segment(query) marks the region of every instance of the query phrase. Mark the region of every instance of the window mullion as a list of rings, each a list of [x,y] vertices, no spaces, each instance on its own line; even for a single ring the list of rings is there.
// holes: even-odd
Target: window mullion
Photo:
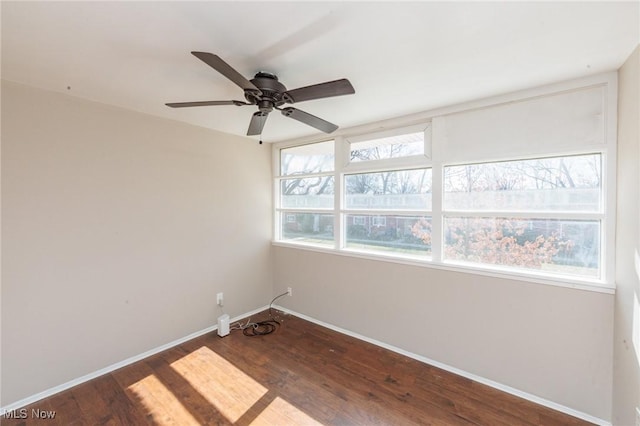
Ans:
[[[443,256],[443,246],[444,242],[443,231],[443,226],[444,222],[443,215],[443,205],[444,189],[443,180],[444,176],[443,167],[443,147],[445,146],[446,138],[444,123],[442,118],[435,118],[432,120],[431,133],[432,176],[432,259],[436,262],[442,262]]]
[[[539,212],[509,211],[484,211],[480,210],[476,211],[454,210],[446,210],[442,212],[442,216],[447,217],[458,217],[481,218],[487,217],[510,218],[521,218],[528,219],[532,218],[539,219],[578,220],[604,220],[604,215],[600,213],[576,212]]]
[[[432,171],[432,233],[431,237],[432,245],[432,259],[437,262],[442,261],[442,256],[443,234],[442,229],[443,225],[442,204],[443,179],[442,164],[438,161],[434,161]]]
[[[344,244],[344,238],[343,233],[344,223],[341,212],[343,205],[344,168],[348,162],[348,157],[349,145],[343,137],[336,137],[334,146],[335,152],[334,183],[334,249],[339,250]]]
[[[380,209],[344,209],[344,208],[340,211],[344,214],[359,215],[385,216],[389,215],[406,216],[431,216],[432,212],[428,210],[394,210],[390,209],[386,210]]]
[[[281,207],[280,201],[281,199],[280,192],[281,184],[281,180],[278,178],[274,179],[273,188],[274,195],[273,198],[274,206],[276,206],[274,210],[275,212],[272,219],[273,230],[272,237],[275,240],[279,240],[282,238],[281,227],[281,213],[280,215]],[[279,168],[279,157],[277,165]]]

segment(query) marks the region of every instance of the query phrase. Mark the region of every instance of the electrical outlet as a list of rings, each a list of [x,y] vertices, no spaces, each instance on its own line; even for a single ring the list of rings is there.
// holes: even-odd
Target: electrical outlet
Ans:
[[[291,287],[287,287],[287,290],[288,296],[292,296],[292,289]]]
[[[217,294],[217,299],[216,297],[217,303],[217,305],[221,307],[223,306],[224,296],[222,292],[218,293]]]

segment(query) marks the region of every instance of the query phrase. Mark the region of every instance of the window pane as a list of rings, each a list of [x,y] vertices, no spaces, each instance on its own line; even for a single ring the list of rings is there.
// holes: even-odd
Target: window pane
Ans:
[[[601,196],[601,154],[575,156],[445,167],[445,177],[444,182],[445,192],[444,203],[445,209],[456,210],[495,211],[560,211],[599,212]]]
[[[424,132],[413,133],[359,142],[354,142],[350,144],[350,161],[355,162],[404,157],[424,154]]]
[[[282,149],[280,161],[281,169],[281,175],[308,174],[325,172],[334,170],[334,141],[325,142],[299,146],[290,148]]]
[[[419,216],[379,215],[345,215],[346,239],[346,248],[357,248],[372,251],[380,251],[390,253],[422,255],[427,255],[431,253],[431,218]]]
[[[345,176],[345,185],[346,189],[345,200],[347,209],[386,210],[431,210],[432,169],[419,169],[417,170],[394,171],[378,173],[357,174]]]
[[[334,208],[334,176],[319,176],[319,177],[299,179],[287,179],[281,181],[281,207],[292,208]]]
[[[333,215],[329,214],[308,213],[288,212],[281,212],[281,235],[283,240],[333,246],[334,242],[334,235],[333,231],[334,219]]]
[[[532,269],[552,273],[598,278],[600,274],[600,221],[593,221],[542,219],[475,218],[445,217],[444,238],[445,244],[443,257],[448,260],[455,260],[525,269]]]

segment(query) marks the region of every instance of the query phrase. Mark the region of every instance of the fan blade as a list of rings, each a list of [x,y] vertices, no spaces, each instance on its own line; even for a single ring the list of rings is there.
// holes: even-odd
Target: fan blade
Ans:
[[[192,54],[213,68],[233,82],[244,90],[255,91],[253,92],[262,93],[257,87],[219,57],[211,53],[193,51]]]
[[[296,103],[315,99],[354,94],[355,90],[347,78],[313,85],[291,90],[283,93],[283,99],[288,103]]]
[[[228,101],[205,101],[189,102],[171,103],[167,103],[164,105],[174,108],[190,107],[207,106],[235,105],[238,106],[247,105],[251,104],[241,101],[235,100],[230,100]]]
[[[327,121],[295,108],[291,107],[288,107],[281,110],[282,114],[287,117],[292,118],[303,123],[313,127],[326,133],[330,133],[336,130],[338,126]]]
[[[247,133],[247,136],[260,135],[265,124],[268,114],[264,112],[258,111],[253,114]]]

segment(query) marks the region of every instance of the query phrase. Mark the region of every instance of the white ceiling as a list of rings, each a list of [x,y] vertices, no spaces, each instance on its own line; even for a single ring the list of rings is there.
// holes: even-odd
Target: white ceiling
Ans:
[[[629,2],[281,2],[2,2],[2,78],[37,87],[243,136],[255,107],[226,106],[172,109],[165,106],[165,102],[244,99],[241,89],[189,53],[194,50],[214,52],[249,79],[259,70],[274,72],[289,89],[347,77],[356,89],[355,95],[303,102],[294,106],[344,127],[349,127],[548,83],[618,69],[639,42],[639,2]],[[276,113],[271,114],[263,132],[265,143],[315,134],[317,130]]]

